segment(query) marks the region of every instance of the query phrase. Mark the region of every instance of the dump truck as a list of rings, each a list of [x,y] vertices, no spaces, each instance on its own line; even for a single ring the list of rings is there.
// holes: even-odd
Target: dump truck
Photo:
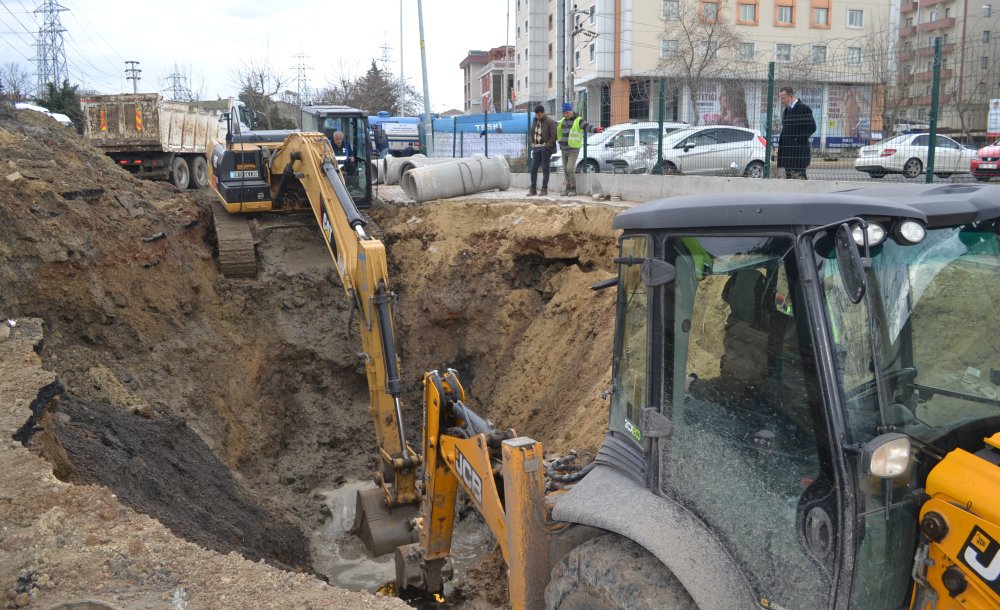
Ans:
[[[572,455],[547,456],[539,442],[498,427],[473,411],[455,369],[425,372],[420,449],[408,445],[400,406],[403,384],[393,321],[395,299],[384,248],[355,204],[324,133],[291,133],[281,142],[255,147],[230,140],[212,163],[221,179],[211,183],[226,211],[308,209],[340,277],[360,338],[380,465],[373,488],[358,493],[355,531],[374,555],[395,553],[397,594],[440,596],[453,572],[449,558],[460,493],[482,514],[507,563],[509,602],[515,610],[805,609],[910,610],[1000,608],[1000,320],[1000,188],[981,185],[890,185],[816,194],[755,192],[678,197],[655,201],[620,212],[612,226],[620,231],[617,275],[592,287],[617,292],[607,434],[594,460],[583,466]],[[241,166],[261,168],[253,183],[228,171]]]
[[[201,188],[207,186],[207,153],[213,141],[226,133],[226,124],[220,120],[226,109],[208,107],[200,104],[166,100],[159,93],[139,93],[133,94],[103,95],[82,99],[83,135],[90,144],[103,151],[121,167],[142,178],[168,180],[178,188]],[[238,102],[228,102],[230,108]]]

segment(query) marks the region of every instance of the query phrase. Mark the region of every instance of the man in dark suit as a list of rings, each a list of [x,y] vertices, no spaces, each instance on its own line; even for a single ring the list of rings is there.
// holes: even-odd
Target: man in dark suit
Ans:
[[[809,138],[815,132],[817,127],[811,109],[795,96],[792,88],[786,86],[779,89],[779,98],[783,107],[782,118],[782,125],[778,144],[777,167],[785,169],[785,177],[792,179],[806,179],[806,168],[810,165],[811,157]]]

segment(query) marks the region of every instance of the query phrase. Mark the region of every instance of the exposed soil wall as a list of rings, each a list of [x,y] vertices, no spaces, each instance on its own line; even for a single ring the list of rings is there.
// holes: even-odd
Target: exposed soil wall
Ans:
[[[206,192],[182,192],[164,183],[137,181],[42,114],[0,112],[0,257],[0,318],[25,320],[8,339],[4,375],[32,380],[11,387],[0,380],[0,415],[7,431],[0,456],[15,473],[0,491],[0,599],[12,606],[68,600],[85,595],[131,607],[162,607],[166,598],[196,607],[319,607],[341,594],[314,578],[277,568],[309,570],[306,532],[324,518],[312,490],[368,477],[377,465],[365,377],[348,344],[347,302],[314,226],[260,231],[258,279],[229,281],[216,272]],[[409,441],[419,447],[421,376],[426,369],[456,367],[477,409],[497,422],[559,450],[596,448],[608,420],[599,392],[609,384],[614,291],[592,292],[589,286],[611,276],[615,240],[610,228],[615,208],[467,198],[417,206],[387,205],[373,212],[386,234],[406,392],[405,408]],[[205,548],[222,554],[207,578],[188,568],[214,555]],[[252,594],[238,603],[208,602],[242,591]],[[248,574],[273,588],[243,584]],[[398,600],[364,601],[394,607]]]

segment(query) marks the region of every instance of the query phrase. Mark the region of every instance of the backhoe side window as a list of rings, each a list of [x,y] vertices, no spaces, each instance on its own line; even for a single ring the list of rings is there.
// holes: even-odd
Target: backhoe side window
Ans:
[[[639,264],[621,265],[619,277],[618,300],[618,312],[619,322],[615,346],[613,391],[611,401],[611,429],[625,433],[637,442],[641,443],[641,432],[639,428],[639,417],[642,409],[648,405],[647,371],[648,349],[648,291],[641,278],[641,268]],[[621,249],[621,257],[646,257],[649,248],[647,236],[623,239]]]
[[[667,240],[666,260],[676,266],[678,280],[665,290],[663,307],[666,373],[664,402],[674,430],[662,448],[661,490],[696,514],[716,533],[743,567],[763,606],[822,609],[830,596],[837,551],[837,507],[829,456],[830,452],[809,329],[798,280],[791,237],[735,237],[689,237]]]

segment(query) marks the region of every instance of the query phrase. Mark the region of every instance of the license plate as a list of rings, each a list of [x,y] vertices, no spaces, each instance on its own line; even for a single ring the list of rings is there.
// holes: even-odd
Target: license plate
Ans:
[[[250,171],[230,171],[230,179],[241,179],[258,178],[259,174],[257,170]]]
[[[997,169],[997,164],[995,163],[981,163],[979,166],[980,169]]]

